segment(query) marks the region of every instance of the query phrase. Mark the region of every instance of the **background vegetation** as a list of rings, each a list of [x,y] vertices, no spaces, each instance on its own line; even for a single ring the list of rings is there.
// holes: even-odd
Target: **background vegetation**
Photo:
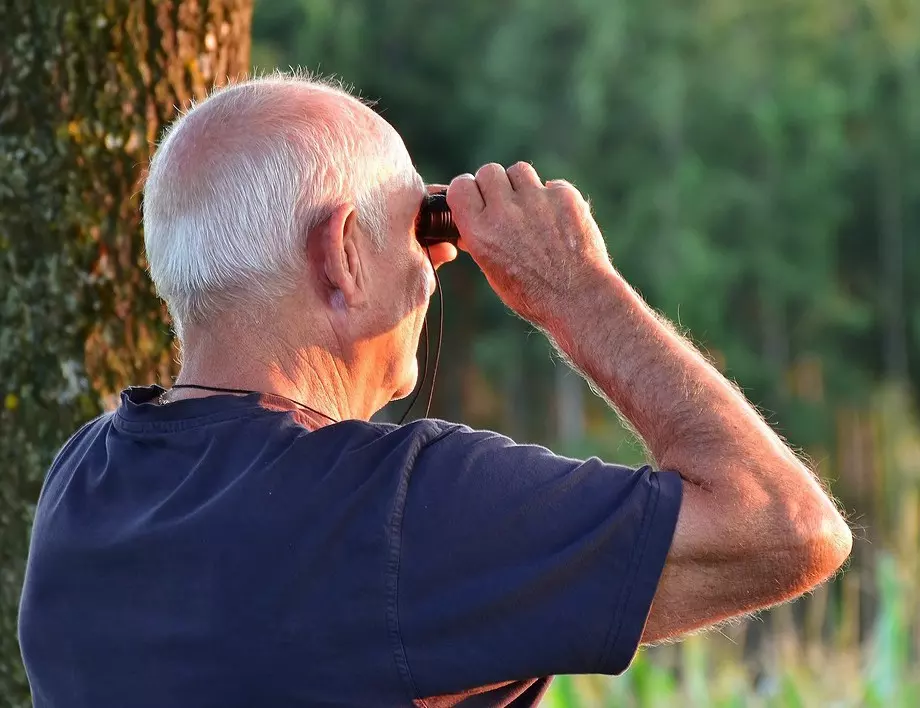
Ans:
[[[258,0],[254,8],[252,64],[260,70],[297,66],[338,76],[358,89],[401,132],[425,179],[441,182],[488,161],[530,160],[544,177],[567,177],[590,197],[616,265],[652,304],[681,325],[763,410],[770,421],[812,460],[848,510],[858,538],[851,565],[841,578],[795,604],[685,643],[644,652],[621,679],[582,677],[557,681],[547,706],[920,706],[920,424],[915,414],[920,386],[920,7],[918,0],[766,0],[744,3],[734,0],[497,0],[448,4],[426,0]],[[0,417],[0,538],[4,637],[13,629],[25,525],[44,465],[72,421],[86,416],[123,383],[162,380],[169,372],[168,330],[153,303],[129,297],[139,255],[120,260],[122,270],[94,270],[96,250],[74,247],[113,222],[109,202],[73,222],[80,201],[71,188],[31,198],[35,184],[78,184],[52,176],[79,163],[54,161],[9,142],[6,122],[0,147],[0,359],[6,406]],[[432,415],[492,428],[566,451],[638,463],[642,452],[608,409],[553,357],[544,341],[505,311],[471,263],[463,261],[442,270],[447,325]],[[0,697],[23,685],[14,644],[0,641]],[[121,204],[118,244],[139,244],[134,201]],[[106,142],[102,130],[97,175],[117,174],[122,145]],[[72,121],[30,113],[27,120],[59,132]],[[136,311],[140,329],[119,330],[120,313]],[[101,109],[87,102],[83,118],[94,118]],[[165,3],[124,0],[123,5],[151,7]],[[62,397],[59,387],[69,380],[74,395]],[[48,81],[40,85],[50,98],[58,88]]]

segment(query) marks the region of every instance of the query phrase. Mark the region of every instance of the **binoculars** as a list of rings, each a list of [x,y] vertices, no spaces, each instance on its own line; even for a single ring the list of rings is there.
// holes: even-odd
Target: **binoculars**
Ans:
[[[450,209],[446,199],[446,191],[428,194],[422,204],[416,222],[416,237],[423,246],[446,242],[456,245],[460,236],[453,221]]]

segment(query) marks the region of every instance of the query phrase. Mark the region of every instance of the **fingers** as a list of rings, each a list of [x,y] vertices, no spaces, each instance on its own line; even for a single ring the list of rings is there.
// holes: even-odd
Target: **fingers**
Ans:
[[[590,212],[590,207],[584,197],[576,187],[568,181],[563,179],[554,179],[546,182],[547,189],[556,193],[556,195],[563,203],[573,207],[579,208],[587,206]]]
[[[500,165],[496,163],[489,163],[480,168],[473,179],[478,188],[483,204],[500,201],[511,197],[514,192],[544,186],[532,164],[519,161],[506,170]],[[472,175],[462,175],[451,182],[452,186],[461,178],[468,180]],[[453,188],[462,193],[472,185],[464,185],[460,187]],[[429,192],[437,191],[438,185],[428,185]],[[454,208],[449,196],[448,203]],[[474,211],[482,211],[481,208]]]
[[[458,254],[457,247],[449,243],[443,242],[426,246],[426,250],[431,259],[433,267],[437,269],[445,263],[455,260]]]
[[[513,189],[507,173],[503,167],[496,163],[490,163],[483,166],[477,171],[475,179],[486,204],[493,202],[503,201],[512,195]]]
[[[530,163],[524,162],[518,162],[507,169],[507,175],[515,191],[521,191],[530,188],[538,188],[543,186],[538,174],[535,169]]]
[[[533,166],[526,162],[521,161],[514,164],[506,170],[498,163],[490,163],[482,166],[475,175],[466,174],[455,177],[447,189],[447,200],[459,227],[463,230],[469,219],[474,218],[483,212],[490,203],[496,205],[514,198],[516,192],[519,198],[521,192],[543,189],[544,184]],[[576,201],[583,199],[577,189],[568,181],[561,179],[556,179],[545,182],[546,189],[568,191]],[[440,185],[429,185],[429,191],[436,191]]]
[[[427,184],[426,187],[428,194],[436,194],[446,192],[448,185],[438,184]]]
[[[476,179],[470,174],[463,174],[454,178],[448,187],[447,194],[447,202],[456,218],[463,220],[477,215],[485,209],[485,202]]]

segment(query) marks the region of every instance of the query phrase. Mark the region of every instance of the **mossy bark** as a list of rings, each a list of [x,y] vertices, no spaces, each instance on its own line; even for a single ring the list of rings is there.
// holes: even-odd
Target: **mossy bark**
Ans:
[[[175,358],[169,324],[145,273],[139,194],[145,165],[164,126],[193,100],[203,98],[211,87],[248,72],[252,0],[82,0],[3,0],[0,4],[0,695],[5,705],[29,706],[29,694],[16,640],[16,616],[32,513],[45,472],[61,443],[81,423],[101,411],[123,385],[161,380],[173,370]]]

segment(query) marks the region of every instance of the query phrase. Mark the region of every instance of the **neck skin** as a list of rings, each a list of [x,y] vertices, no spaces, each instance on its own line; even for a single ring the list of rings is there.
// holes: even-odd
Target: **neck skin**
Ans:
[[[300,332],[288,331],[283,337],[276,332],[262,331],[250,324],[222,322],[219,331],[201,327],[186,332],[183,348],[181,371],[175,383],[241,389],[283,396],[306,405],[338,421],[350,419],[367,420],[393,398],[380,375],[387,369],[373,356],[374,340],[351,345],[348,352],[328,329],[303,324],[315,334],[311,341]],[[217,393],[190,389],[178,389],[168,395],[171,401],[208,396]],[[304,411],[318,427],[330,424],[329,420],[309,411]],[[315,332],[327,332],[326,337],[316,337]]]

